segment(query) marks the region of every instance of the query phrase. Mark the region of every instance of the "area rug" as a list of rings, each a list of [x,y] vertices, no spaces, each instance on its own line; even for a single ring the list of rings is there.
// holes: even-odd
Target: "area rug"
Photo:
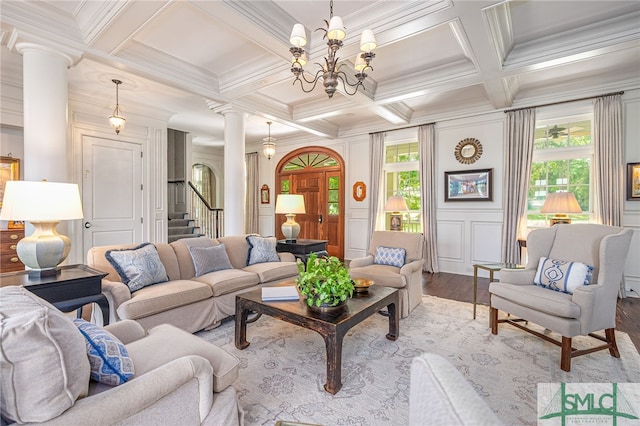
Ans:
[[[242,360],[239,378],[234,384],[246,413],[246,425],[272,425],[278,420],[329,425],[359,426],[404,425],[408,423],[411,361],[416,356],[428,352],[440,354],[456,366],[478,393],[505,423],[511,425],[536,424],[537,402],[536,391],[537,383],[611,383],[640,382],[640,356],[626,333],[616,332],[621,359],[612,358],[607,351],[600,351],[573,359],[571,373],[560,370],[560,348],[506,324],[501,324],[498,336],[492,335],[488,326],[488,306],[478,306],[477,320],[472,319],[473,305],[425,295],[421,304],[405,319],[400,321],[400,336],[396,342],[387,340],[388,319],[376,314],[351,330],[344,339],[342,375],[342,388],[335,396],[325,392],[323,386],[326,380],[326,354],[323,339],[316,333],[263,315],[259,320],[247,326],[247,336],[250,346],[242,351],[234,347],[234,321],[228,320],[214,330],[197,333],[200,337],[222,347]],[[581,348],[594,345],[594,338],[574,338],[575,345]]]

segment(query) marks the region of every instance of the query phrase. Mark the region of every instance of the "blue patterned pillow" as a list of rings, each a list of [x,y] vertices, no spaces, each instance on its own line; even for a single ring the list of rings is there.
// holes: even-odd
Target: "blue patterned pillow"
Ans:
[[[404,265],[405,262],[406,252],[404,248],[395,248],[391,247],[379,246],[376,250],[376,254],[374,259],[374,263],[377,264],[394,266],[400,268]]]
[[[572,262],[553,259],[542,257],[539,261],[539,263],[534,280],[534,284],[557,291],[572,294],[575,289],[583,285],[589,285],[592,275],[593,267],[580,262]]]
[[[166,271],[155,246],[150,243],[145,243],[131,249],[109,250],[105,253],[105,257],[114,268],[122,280],[122,282],[128,286],[131,292],[136,291],[146,286],[168,281],[168,277]]]
[[[189,247],[195,270],[195,276],[198,277],[210,272],[228,269],[233,269],[226,251],[224,244],[219,244],[211,247]]]
[[[126,348],[117,338],[107,331],[93,324],[81,319],[73,319],[74,323],[85,338],[86,342],[86,347],[91,369],[90,377],[94,380],[108,385],[115,386],[124,383],[134,376],[134,366],[133,361],[129,356]]]
[[[250,235],[246,237],[246,239],[249,245],[249,254],[247,262],[248,265],[267,262],[279,262],[280,260],[276,250],[276,245],[277,241],[275,237],[262,237],[254,235]]]

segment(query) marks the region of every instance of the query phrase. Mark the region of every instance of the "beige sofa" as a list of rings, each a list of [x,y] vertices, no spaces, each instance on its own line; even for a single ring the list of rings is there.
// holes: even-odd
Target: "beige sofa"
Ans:
[[[247,265],[250,247],[245,236],[227,236],[212,240],[203,237],[166,243],[155,243],[161,261],[165,268],[169,281],[148,286],[133,292],[122,282],[120,277],[105,256],[106,251],[114,249],[132,248],[138,245],[97,246],[89,249],[87,256],[87,265],[109,274],[103,279],[102,290],[110,303],[110,323],[125,319],[135,320],[146,329],[167,323],[192,333],[204,329],[212,328],[218,325],[222,319],[235,314],[235,296],[240,293],[296,277],[298,273],[296,259],[291,253],[278,253],[280,262],[267,262]],[[195,269],[189,247],[197,244],[200,239],[207,239],[214,245],[223,243],[231,264],[233,268],[212,272],[196,277]]]
[[[2,380],[0,389],[3,424],[92,425],[157,425],[161,424],[238,426],[243,424],[243,413],[232,385],[238,377],[239,360],[230,353],[191,334],[170,325],[158,326],[146,332],[137,322],[125,320],[106,327],[81,330],[69,317],[21,286],[0,287],[0,317],[2,323],[0,343]],[[132,374],[124,383],[109,385],[95,381],[93,375],[105,372],[104,365],[96,362],[97,354],[88,352],[96,344],[109,360],[109,364]]]

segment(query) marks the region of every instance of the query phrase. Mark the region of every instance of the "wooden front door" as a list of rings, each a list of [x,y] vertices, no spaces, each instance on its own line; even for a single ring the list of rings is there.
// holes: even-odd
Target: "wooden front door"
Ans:
[[[322,147],[308,147],[294,151],[281,160],[276,170],[276,180],[278,184],[275,195],[283,193],[300,194],[304,196],[306,214],[298,214],[295,219],[300,225],[301,229],[298,239],[310,239],[327,240],[327,250],[330,255],[343,259],[344,250],[344,163],[342,159],[335,151]],[[281,224],[287,219],[279,213],[276,217],[276,234],[279,239],[285,238],[281,232]]]

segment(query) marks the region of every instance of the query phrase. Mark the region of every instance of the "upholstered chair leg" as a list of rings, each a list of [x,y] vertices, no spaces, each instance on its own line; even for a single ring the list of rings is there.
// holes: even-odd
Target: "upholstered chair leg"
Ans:
[[[498,309],[491,307],[490,310],[490,325],[492,334],[497,335],[498,333]]]
[[[564,371],[569,372],[571,367],[572,348],[571,345],[572,339],[568,337],[562,336],[561,365],[561,369]]]
[[[620,358],[620,354],[617,345],[615,337],[615,329],[613,328],[607,328],[609,329],[605,329],[605,334],[606,340],[609,346],[609,351],[612,357]]]

